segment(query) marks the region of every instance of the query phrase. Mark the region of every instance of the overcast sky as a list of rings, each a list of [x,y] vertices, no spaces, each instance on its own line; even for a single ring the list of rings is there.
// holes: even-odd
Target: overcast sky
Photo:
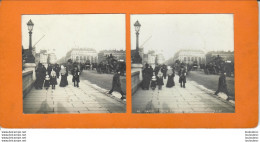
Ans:
[[[41,49],[54,49],[58,59],[64,56],[70,49],[75,47],[86,48],[93,48],[99,51],[105,49],[118,49],[116,50],[124,49],[124,51],[126,46],[125,41],[125,14],[73,14],[69,15],[22,15],[22,44],[25,49],[29,48],[29,36],[28,32],[27,23],[30,19],[33,21],[34,25],[32,37],[32,46],[44,35],[46,36],[36,45],[36,51],[39,51]]]
[[[233,14],[148,14],[144,15],[138,14],[140,15],[131,15],[131,49],[136,49],[136,36],[134,27],[134,23],[138,20],[141,25],[139,37],[139,43],[140,47],[151,35],[152,37],[143,45],[145,53],[149,50],[156,50],[163,53],[166,59],[168,59],[174,55],[178,50],[183,49],[200,49],[206,51],[217,51],[221,50],[228,51],[234,51],[234,42],[233,19]]]

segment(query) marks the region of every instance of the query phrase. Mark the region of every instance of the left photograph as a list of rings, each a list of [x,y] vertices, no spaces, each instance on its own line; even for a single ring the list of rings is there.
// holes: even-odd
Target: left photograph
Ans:
[[[21,19],[22,45],[22,53],[23,109],[23,114],[44,114],[89,113],[126,113],[126,49],[125,14],[69,14],[67,15],[22,15]]]

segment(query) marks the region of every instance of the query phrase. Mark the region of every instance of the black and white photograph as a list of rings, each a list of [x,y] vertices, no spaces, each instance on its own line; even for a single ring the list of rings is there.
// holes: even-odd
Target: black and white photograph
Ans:
[[[61,14],[59,15],[22,15],[21,25],[22,33],[22,59],[23,63],[22,68],[23,90],[23,112],[24,114],[79,113],[126,113],[126,63],[125,14]]]
[[[131,57],[132,113],[235,113],[235,94],[234,81],[235,77],[234,68],[234,31],[233,14],[132,14],[130,18],[131,36]]]

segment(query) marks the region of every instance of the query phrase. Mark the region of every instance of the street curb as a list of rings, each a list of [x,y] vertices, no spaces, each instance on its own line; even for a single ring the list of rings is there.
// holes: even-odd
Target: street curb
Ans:
[[[99,87],[95,84],[93,84],[90,82],[86,80],[83,80],[88,83],[88,86],[89,84],[91,88],[92,87],[94,89],[107,96],[123,104],[126,104],[126,99],[122,100],[114,96],[112,92],[112,95],[107,94],[107,92],[110,90],[103,89]]]
[[[206,90],[200,86],[199,87],[196,83],[195,85],[203,91],[215,98],[221,101],[230,105],[235,108],[235,104],[228,101],[220,97],[213,94],[211,93],[213,92],[211,92],[207,90]]]

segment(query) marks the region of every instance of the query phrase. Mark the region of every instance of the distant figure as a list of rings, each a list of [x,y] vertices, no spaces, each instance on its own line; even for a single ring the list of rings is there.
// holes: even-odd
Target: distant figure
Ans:
[[[179,82],[181,87],[185,88],[186,78],[186,71],[183,66],[182,68],[181,66],[181,70],[180,68],[178,75],[179,73]]]
[[[65,79],[66,83],[65,81],[66,87],[68,84],[68,80],[67,79],[69,72],[67,67],[66,66],[64,67],[66,71],[66,81]]]
[[[163,74],[164,79],[166,79],[167,71],[167,67],[164,63],[161,69],[161,70]]]
[[[60,71],[61,69],[59,65],[59,64],[56,63],[54,69],[54,70],[56,73],[56,77],[59,78]]]
[[[222,72],[219,78],[218,87],[218,89],[215,93],[216,96],[219,92],[221,92],[225,93],[228,97],[227,100],[230,100],[230,95],[227,88],[226,79],[226,73],[224,72]]]
[[[54,69],[52,69],[51,73],[50,82],[51,86],[52,84],[52,89],[55,89],[55,85],[57,85],[57,81],[56,72],[55,73]]]
[[[67,76],[68,74],[66,69],[62,64],[60,72],[61,76],[60,87],[64,87],[68,85]]]
[[[121,99],[124,100],[122,99],[126,99],[125,94],[122,90],[121,87],[120,76],[120,72],[118,69],[113,77],[112,86],[112,87],[110,91],[109,90],[108,94],[112,94],[113,91],[117,91],[118,92],[122,95]]]
[[[51,74],[52,68],[51,64],[48,64],[47,70],[49,77]]]
[[[157,76],[159,71],[160,71],[160,66],[158,65],[157,64],[154,70],[155,74],[155,76]]]
[[[163,73],[160,71],[159,71],[157,76],[157,80],[158,90],[161,90],[163,85],[164,85],[163,78]]]
[[[50,85],[50,78],[47,72],[46,71],[45,83],[44,81],[44,86],[46,89],[47,91],[49,89]]]
[[[151,86],[152,90],[155,90],[157,82],[156,78],[155,73],[154,73],[151,80]]]
[[[79,87],[80,78],[79,80],[79,78],[80,72],[77,66],[76,65],[72,71],[73,78],[72,79],[73,84],[74,82],[74,87]]]
[[[168,78],[167,82],[166,87],[170,88],[174,86],[175,86],[174,79],[175,74],[173,69],[170,67],[169,68],[167,71]]]

